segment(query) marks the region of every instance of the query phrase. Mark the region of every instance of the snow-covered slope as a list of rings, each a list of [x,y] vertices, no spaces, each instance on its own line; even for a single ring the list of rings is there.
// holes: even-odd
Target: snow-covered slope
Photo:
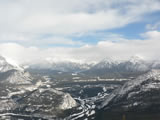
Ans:
[[[40,88],[36,88],[31,91],[27,91],[11,92],[10,90],[10,98],[5,99],[0,97],[0,114],[10,113],[15,114],[22,116],[31,116],[41,118],[51,119],[56,118],[59,114],[63,114],[64,109],[65,110],[72,109],[72,108],[77,106],[77,104],[75,100],[69,95],[71,94],[60,92],[62,91],[58,91],[52,88],[46,88],[42,87]]]
[[[12,69],[14,70],[9,70],[6,72],[0,73],[0,83],[13,84],[18,84],[16,85],[21,84],[31,84],[33,79],[33,78],[29,73],[25,71],[20,71],[16,70]]]
[[[28,111],[30,110],[31,112],[39,110],[39,114],[45,112],[47,114],[53,115],[51,114],[57,111],[55,110],[63,110],[70,109],[77,106],[77,104],[75,100],[67,93],[64,93],[60,91],[56,90],[52,88],[39,88],[31,92],[28,96],[23,98],[24,94],[22,94],[16,97],[19,97],[19,99],[17,99],[17,101],[20,105],[19,109],[22,109],[23,111]],[[25,109],[22,108],[24,107],[22,106],[25,106]],[[20,98],[22,97],[23,99]]]
[[[149,62],[138,56],[132,56],[130,59],[120,63],[120,66],[124,66],[124,69],[127,71],[136,72],[143,71],[141,72],[145,71],[150,70],[152,64]]]
[[[128,82],[114,92],[108,97],[106,99],[101,105],[99,108],[102,109],[108,109],[112,111],[118,111],[122,110],[123,111],[127,111],[137,109],[149,110],[154,109],[154,110],[159,109],[160,109],[160,95],[159,97],[160,91],[160,70],[151,70],[151,71],[145,74],[140,76],[136,79]]]
[[[119,61],[118,61],[113,58],[106,58],[104,59],[98,63],[94,66],[93,65],[92,69],[101,69],[106,68],[110,69],[115,66],[119,64],[121,62]]]

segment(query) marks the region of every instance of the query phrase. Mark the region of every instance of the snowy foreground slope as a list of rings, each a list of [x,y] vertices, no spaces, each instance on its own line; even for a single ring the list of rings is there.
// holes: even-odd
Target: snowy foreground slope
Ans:
[[[138,77],[138,78],[128,82],[114,92],[108,97],[106,99],[99,107],[100,109],[112,111],[135,111],[142,110],[140,111],[154,110],[152,111],[160,110],[160,70],[151,70],[151,71],[145,74]]]
[[[1,67],[0,76],[0,116],[27,116],[43,118],[56,118],[57,115],[61,114],[65,110],[70,109],[76,106],[77,106],[77,104],[75,100],[68,93],[64,93],[55,89],[50,87],[47,83],[44,78],[37,78],[33,76],[26,71],[22,69],[17,69],[17,66],[14,66],[9,63],[2,57],[0,57],[0,69]]]

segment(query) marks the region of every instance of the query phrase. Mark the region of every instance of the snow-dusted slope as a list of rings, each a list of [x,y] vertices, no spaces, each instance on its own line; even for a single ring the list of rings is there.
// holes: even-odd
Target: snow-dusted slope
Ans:
[[[108,109],[114,111],[124,110],[126,111],[136,109],[141,109],[148,110],[150,107],[150,109],[154,107],[154,109],[159,109],[160,107],[160,70],[151,70],[151,71],[145,74],[140,76],[136,79],[128,82],[120,88],[118,89],[114,92],[108,97],[106,99],[102,104],[100,107],[100,109]],[[156,108],[155,106],[156,104]]]
[[[62,98],[63,98],[60,105],[59,104],[59,108],[63,110],[70,109],[77,106],[77,104],[75,100],[70,96],[71,95],[67,93],[65,94],[61,92],[61,95],[63,95]]]
[[[10,98],[4,99],[5,98],[0,98],[0,114],[10,113],[11,112],[13,114],[17,114],[23,116],[32,116],[36,117],[49,119],[50,118],[54,118],[58,115],[63,113],[64,110],[72,109],[72,108],[77,106],[77,104],[75,100],[69,95],[71,94],[61,92],[56,90],[52,88],[35,88],[34,90],[30,91],[22,91],[10,93]]]
[[[16,85],[21,84],[32,84],[33,77],[27,72],[25,71],[20,71],[16,70],[12,69],[14,70],[10,70],[6,72],[0,73],[0,83],[13,84],[18,84]]]

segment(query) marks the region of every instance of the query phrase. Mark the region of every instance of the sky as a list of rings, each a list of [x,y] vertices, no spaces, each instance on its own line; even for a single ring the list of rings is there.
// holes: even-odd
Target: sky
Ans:
[[[40,62],[49,60],[56,61],[71,60],[77,62],[95,62],[108,57],[113,57],[116,59],[126,59],[131,56],[138,55],[148,59],[160,59],[160,53],[159,55],[160,47],[160,0],[0,0],[0,54],[6,57],[14,60],[19,64]]]

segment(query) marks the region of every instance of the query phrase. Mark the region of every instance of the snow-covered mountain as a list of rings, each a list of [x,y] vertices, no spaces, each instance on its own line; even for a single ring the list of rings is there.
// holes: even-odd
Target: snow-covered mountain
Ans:
[[[3,84],[1,83],[12,84],[31,84],[32,80],[33,79],[31,75],[21,67],[17,65],[15,66],[9,63],[4,57],[0,56],[0,83]]]
[[[138,56],[136,55],[124,60],[123,59],[121,60],[112,57],[110,58],[108,57],[100,61],[94,62],[96,61],[88,61],[88,62],[81,60],[63,59],[65,60],[55,60],[52,58],[45,59],[40,61],[35,64],[36,63],[30,64],[24,64],[24,66],[28,66],[27,69],[42,70],[49,70],[67,72],[81,72],[88,75],[99,76],[103,76],[108,77],[108,76],[112,77],[115,76],[122,77],[126,76],[131,77],[137,76],[146,72],[154,68],[160,68],[160,63],[159,61],[155,61],[147,60],[140,56]]]
[[[117,112],[132,111],[155,111],[160,110],[160,70],[151,70],[151,71],[145,74],[140,76],[134,80],[130,81],[125,84],[120,88],[116,90],[108,97],[104,101],[99,108],[104,110],[104,112],[108,110],[111,111]]]
[[[107,58],[101,61],[92,67],[88,70],[83,73],[97,76],[108,77],[114,78],[115,77],[121,77],[119,78],[126,77],[135,77],[148,71],[152,69],[153,62],[151,61],[144,60],[143,58],[136,56],[134,56],[129,59],[125,60],[118,60]]]
[[[5,58],[1,56],[0,57],[0,72],[5,72],[12,69],[17,68],[7,62]]]
[[[116,60],[113,58],[106,58],[102,60],[92,67],[92,69],[101,69],[106,68],[110,69],[119,64],[121,62],[117,60]]]
[[[130,59],[120,63],[121,66],[124,66],[124,69],[127,71],[136,72],[141,71],[139,72],[143,71],[141,72],[146,71],[151,69],[152,62],[149,62],[142,58],[143,57],[136,56],[132,56]]]
[[[24,70],[23,67],[22,67],[10,60],[5,58],[2,56],[0,56],[0,72],[7,72],[5,71],[16,69],[14,70],[19,70],[23,71]]]

